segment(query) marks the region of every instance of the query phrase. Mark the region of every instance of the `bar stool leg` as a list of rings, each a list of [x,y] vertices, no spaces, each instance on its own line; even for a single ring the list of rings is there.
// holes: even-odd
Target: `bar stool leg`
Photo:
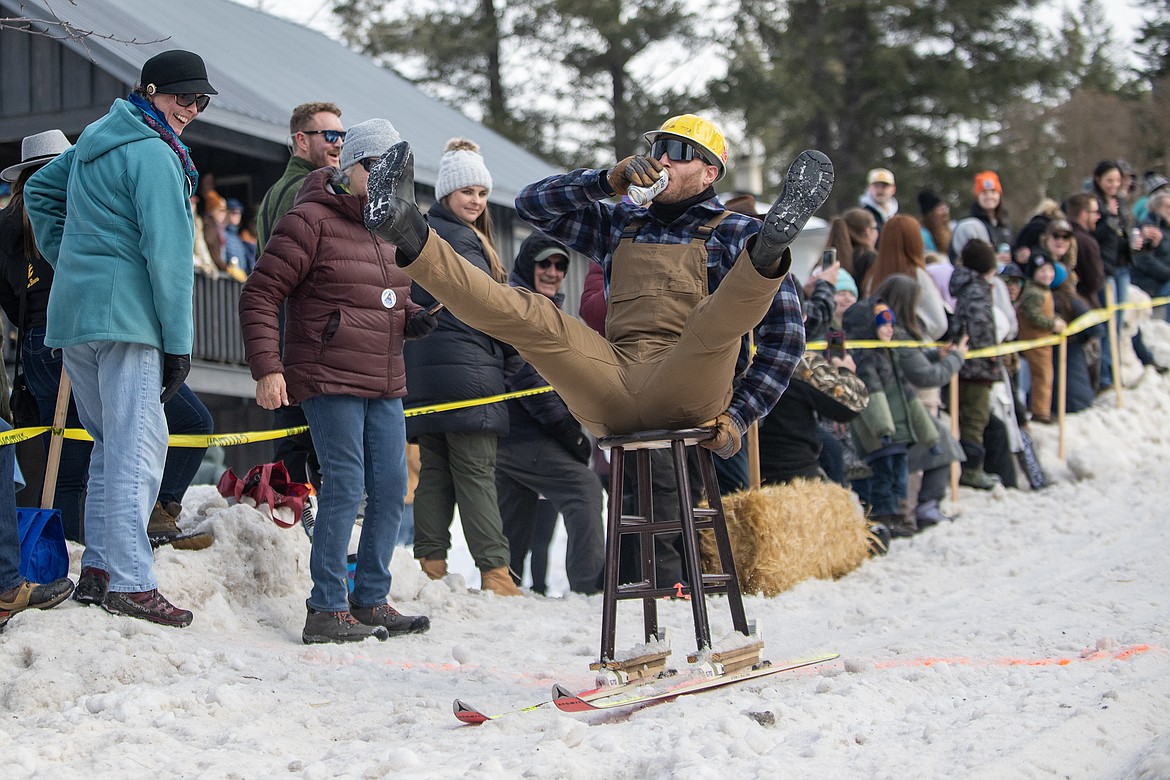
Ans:
[[[716,512],[712,524],[717,548],[723,573],[729,576],[727,595],[734,629],[745,635],[749,635],[749,627],[744,608],[741,588],[731,546],[726,523],[726,518],[713,461],[713,453],[704,449],[697,449],[697,452],[704,488],[709,508]]]
[[[610,454],[610,474],[607,523],[606,552],[604,571],[602,628],[601,635],[600,662],[604,663],[614,659],[615,649],[616,608],[620,561],[620,530],[622,514],[622,495],[624,464],[624,450],[620,447],[612,447]]]
[[[682,528],[682,538],[684,553],[684,568],[688,579],[698,652],[711,647],[710,629],[705,600],[705,590],[703,582],[688,474],[686,448],[683,440],[672,440],[671,447],[679,498]]]
[[[654,506],[651,455],[650,450],[637,450],[637,496],[640,515],[647,524],[647,528],[652,528],[654,517]],[[655,534],[643,530],[639,535],[642,578],[646,581],[651,589],[658,588],[657,577]],[[644,635],[647,643],[658,638],[657,602],[655,597],[643,598]]]

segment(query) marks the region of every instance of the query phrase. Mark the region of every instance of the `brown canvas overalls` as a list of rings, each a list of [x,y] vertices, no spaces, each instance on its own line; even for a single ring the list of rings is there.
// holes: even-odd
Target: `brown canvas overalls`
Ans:
[[[758,323],[768,311],[783,279],[762,277],[744,251],[716,290],[708,295],[706,240],[729,211],[704,224],[688,244],[633,243],[639,224],[624,232],[612,259],[606,339],[580,321],[558,309],[547,296],[499,284],[461,257],[433,229],[420,256],[403,270],[462,321],[496,339],[510,344],[554,387],[576,418],[595,436],[651,430],[692,427],[711,420],[728,408],[741,337]]]

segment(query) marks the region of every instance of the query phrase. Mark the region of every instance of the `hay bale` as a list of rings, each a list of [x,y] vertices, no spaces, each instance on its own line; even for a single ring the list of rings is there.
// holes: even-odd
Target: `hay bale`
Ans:
[[[732,494],[723,498],[732,548],[743,592],[773,596],[810,577],[826,579],[839,577],[853,570],[869,557],[869,535],[862,510],[851,492],[835,484],[817,480],[798,479],[790,483]],[[703,531],[701,543],[704,569],[709,572],[719,572],[718,559],[712,531]]]

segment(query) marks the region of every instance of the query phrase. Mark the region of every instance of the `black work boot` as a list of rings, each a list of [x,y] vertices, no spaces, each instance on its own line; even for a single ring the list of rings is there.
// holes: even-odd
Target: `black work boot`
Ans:
[[[775,278],[783,267],[786,272],[791,263],[788,248],[814,213],[825,203],[832,189],[835,177],[833,165],[827,156],[817,150],[807,150],[799,154],[789,168],[781,194],[763,219],[764,224],[747,251],[753,264],[764,276]],[[788,262],[780,262],[788,256]]]
[[[409,265],[421,252],[429,236],[430,227],[416,206],[414,192],[414,158],[408,142],[400,141],[385,152],[370,170],[367,185],[368,200],[365,209],[364,220],[367,228],[381,238],[398,247],[396,262],[401,266]]]
[[[349,611],[326,612],[309,609],[302,635],[303,644],[356,642],[372,637],[382,642],[390,636],[387,628],[380,625],[368,626],[358,622]]]
[[[78,582],[73,594],[74,600],[85,605],[100,604],[104,601],[108,591],[109,575],[106,571],[93,567],[82,567]]]
[[[409,616],[401,614],[394,608],[387,604],[370,607],[360,607],[349,601],[350,613],[359,623],[368,626],[384,626],[390,635],[396,635],[426,632],[430,627],[429,617],[423,616]]]

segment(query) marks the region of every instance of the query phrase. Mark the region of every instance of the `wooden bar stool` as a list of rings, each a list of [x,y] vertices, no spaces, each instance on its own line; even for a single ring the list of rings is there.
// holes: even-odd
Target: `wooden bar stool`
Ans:
[[[709,594],[726,593],[734,629],[747,636],[749,632],[711,451],[696,445],[715,436],[714,428],[699,428],[679,430],[658,430],[600,438],[599,446],[610,451],[610,472],[600,660],[590,668],[606,670],[634,671],[615,658],[616,607],[619,600],[642,599],[646,643],[660,640],[656,599],[679,594],[672,583],[657,583],[654,536],[665,533],[682,533],[684,573],[689,583],[681,592],[690,596],[698,653],[711,647],[711,635],[705,598]],[[670,449],[679,498],[680,521],[654,522],[650,450]],[[619,586],[619,556],[621,537],[635,534],[640,540],[641,580]],[[697,530],[710,528],[714,532],[722,574],[702,574]],[[627,450],[635,455],[638,514],[624,515],[622,500]],[[692,507],[686,449],[695,448],[708,507]],[[663,667],[668,650],[658,664],[641,655],[636,660],[643,676]]]

